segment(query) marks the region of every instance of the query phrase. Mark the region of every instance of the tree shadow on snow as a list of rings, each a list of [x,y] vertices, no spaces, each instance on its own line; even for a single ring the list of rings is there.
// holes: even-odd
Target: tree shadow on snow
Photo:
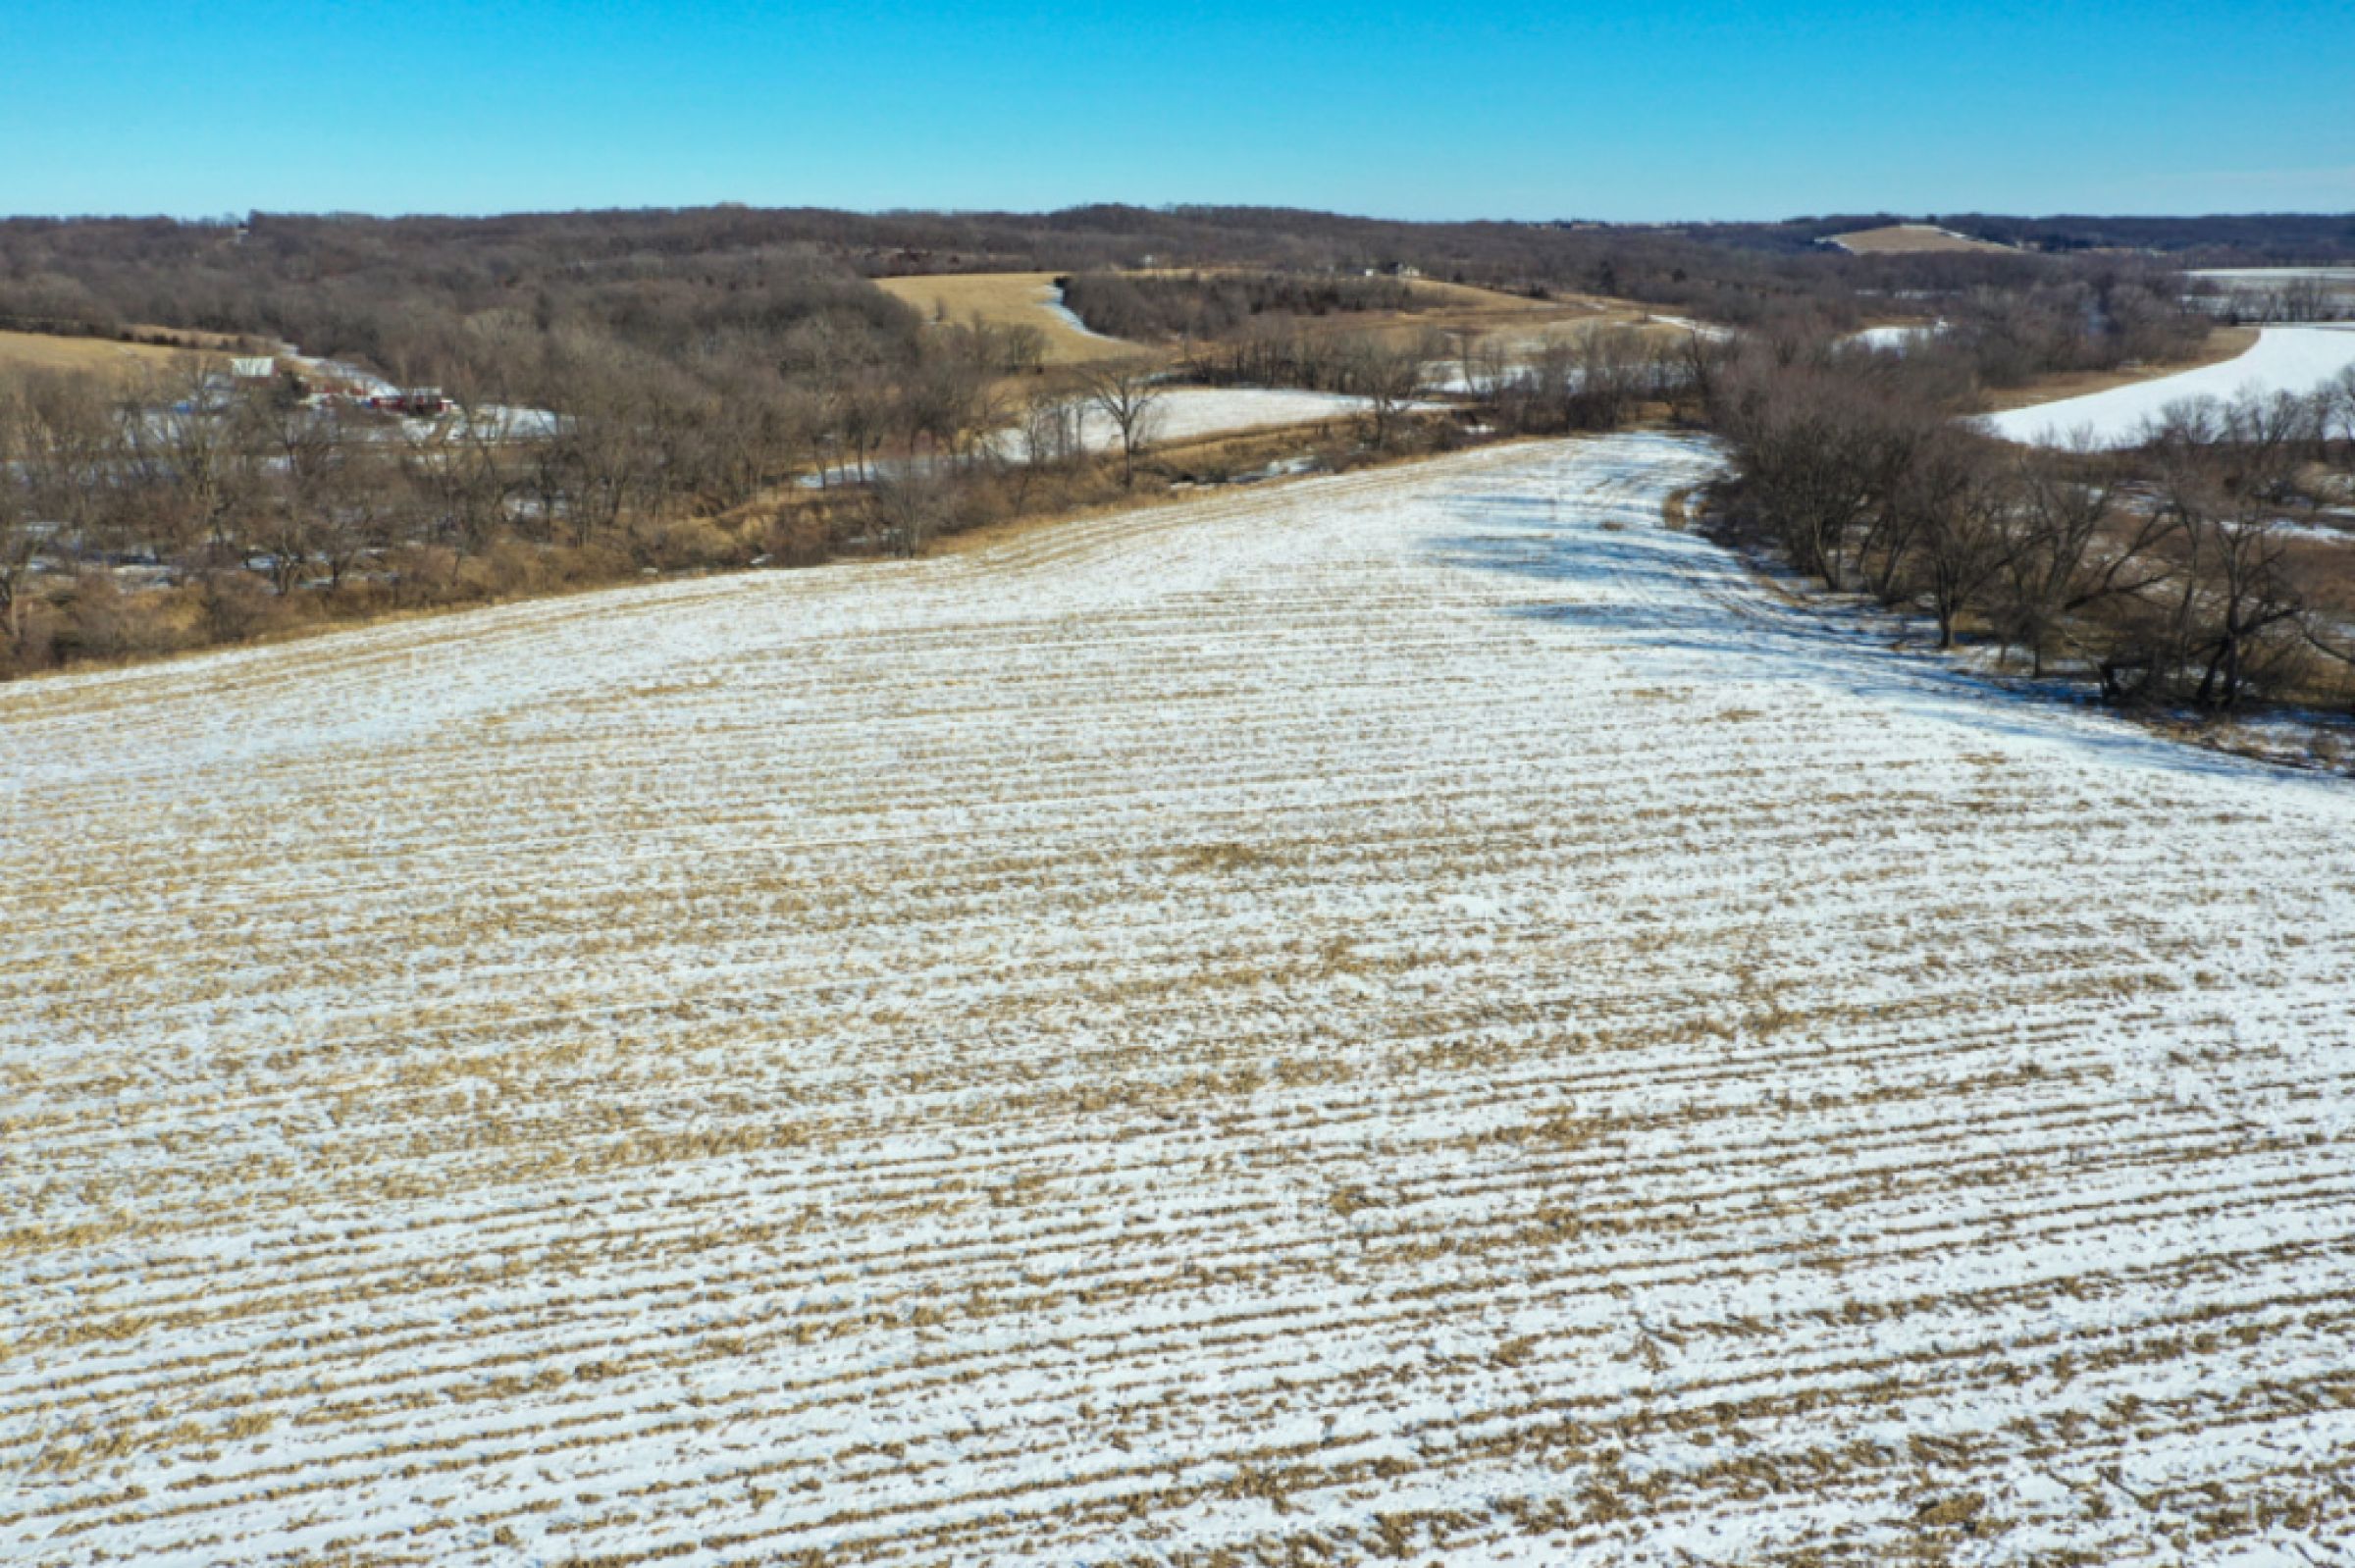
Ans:
[[[1973,672],[1926,652],[1891,646],[1912,629],[1900,617],[1797,590],[1785,601],[1739,556],[1707,540],[1646,522],[1606,528],[1576,505],[1525,495],[1459,497],[1465,522],[1503,524],[1499,532],[1455,532],[1427,542],[1428,556],[1453,568],[1505,574],[1554,588],[1544,598],[1501,607],[1501,613],[1592,634],[1600,641],[1657,651],[1683,680],[1746,685],[1795,681],[1988,735],[2067,746],[2113,761],[2173,773],[2317,782],[2310,775],[2159,737],[2096,706]]]

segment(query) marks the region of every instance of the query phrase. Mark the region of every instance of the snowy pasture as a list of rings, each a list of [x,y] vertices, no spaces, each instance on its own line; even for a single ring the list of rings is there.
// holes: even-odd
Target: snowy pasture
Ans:
[[[1147,416],[1151,442],[1184,441],[1248,431],[1362,416],[1371,406],[1366,398],[1301,389],[1232,388],[1174,388],[1162,393]],[[1082,440],[1091,450],[1117,448],[1118,431],[1102,412],[1090,406],[1082,415]]]
[[[2249,392],[2307,393],[2355,363],[2355,326],[2265,327],[2254,345],[2234,358],[2172,375],[2064,399],[1984,416],[1984,424],[2002,439],[2028,444],[2059,445],[2084,433],[2099,446],[2133,445],[2172,404],[2202,399],[2228,400]]]
[[[1509,448],[1098,518],[919,562],[663,583],[0,689],[0,1560],[48,1563],[1137,1563],[2328,1562],[2355,1530],[2355,793],[1999,695],[1762,587],[1717,548],[1661,525],[1663,499],[1714,470],[1703,444],[1641,435]]]

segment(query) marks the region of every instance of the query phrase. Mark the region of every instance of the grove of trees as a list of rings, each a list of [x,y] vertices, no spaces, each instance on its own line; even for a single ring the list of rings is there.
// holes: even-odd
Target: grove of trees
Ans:
[[[2029,673],[2076,672],[2113,704],[2230,712],[2270,699],[2304,698],[2344,703],[2355,690],[2355,541],[2334,542],[2313,522],[2355,487],[2355,373],[2307,395],[2283,393],[2174,407],[2127,451],[2021,448],[1984,437],[1959,416],[1954,369],[1937,355],[1873,355],[1820,337],[1748,341],[1707,366],[1707,407],[1733,453],[1728,516],[1832,589],[1929,614],[1941,646],[1985,639]]]

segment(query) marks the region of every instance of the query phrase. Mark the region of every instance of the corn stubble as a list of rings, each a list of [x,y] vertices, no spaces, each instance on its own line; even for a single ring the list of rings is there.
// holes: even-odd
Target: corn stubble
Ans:
[[[657,585],[1,692],[0,1556],[22,1561],[456,1563],[2109,1562],[2325,1550],[2355,1527],[2355,1176],[2350,1170],[2355,797],[2067,712],[2010,705],[1760,587],[1661,509],[1713,470],[1701,444],[1637,436],[1505,449],[1040,530],[953,558]]]

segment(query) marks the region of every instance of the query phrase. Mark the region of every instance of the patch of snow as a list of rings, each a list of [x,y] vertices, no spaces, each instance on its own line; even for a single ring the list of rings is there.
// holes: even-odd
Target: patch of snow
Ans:
[[[1240,388],[1177,388],[1164,392],[1149,418],[1156,442],[1183,441],[1225,434],[1362,416],[1372,405],[1363,397],[1289,389]],[[1104,449],[1117,444],[1117,431],[1101,413],[1091,409],[1083,417],[1082,438],[1091,448]]]
[[[1850,335],[1846,340],[1876,351],[1904,353],[1916,345],[1943,336],[1949,331],[1948,324],[1941,321],[1927,324],[1883,325],[1865,328]]]
[[[1735,330],[1721,324],[1702,322],[1676,315],[1652,315],[1649,320],[1656,324],[1682,329],[1705,340],[1714,341],[1731,340],[1736,335]]]
[[[2355,327],[2318,325],[2263,328],[2258,342],[2236,358],[2172,375],[2062,400],[1982,416],[1983,426],[2001,438],[2027,444],[2064,445],[2081,431],[2100,446],[2134,445],[2171,405],[2205,398],[2224,401],[2247,392],[2308,392],[2355,363]]]
[[[1049,283],[1038,289],[1041,307],[1047,315],[1079,336],[1108,343],[1120,343],[1125,341],[1092,330],[1082,318],[1066,303],[1064,290],[1058,286]]]

